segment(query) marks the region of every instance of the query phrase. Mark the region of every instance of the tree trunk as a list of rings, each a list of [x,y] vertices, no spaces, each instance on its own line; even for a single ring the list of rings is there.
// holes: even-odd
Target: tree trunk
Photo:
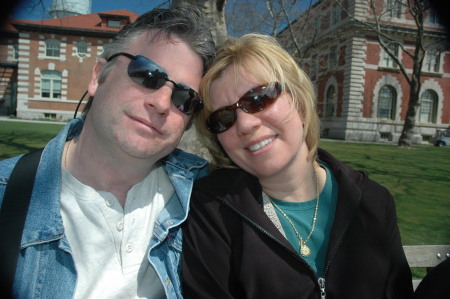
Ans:
[[[424,55],[423,42],[422,38],[424,29],[423,24],[423,16],[424,12],[423,3],[419,0],[413,0],[412,5],[411,12],[416,11],[420,13],[412,14],[415,18],[417,28],[417,32],[415,40],[415,49],[413,57],[413,71],[409,81],[410,89],[410,98],[408,104],[408,108],[402,132],[398,142],[398,146],[405,147],[410,147],[412,144],[412,139],[416,122],[417,109],[419,109],[420,101],[421,79],[421,74]],[[403,75],[408,79],[406,74]]]
[[[202,11],[211,22],[211,26],[212,34],[217,45],[221,45],[225,41],[227,37],[226,23],[225,18],[225,8],[226,0],[172,0],[173,5],[190,4],[195,6],[202,10]]]
[[[398,146],[407,147],[412,146],[412,138],[414,131],[416,120],[417,111],[419,107],[419,95],[420,87],[419,89],[420,84],[418,84],[416,77],[413,77],[410,86],[410,91],[409,98],[408,109],[403,128],[402,133],[400,137],[398,142]]]

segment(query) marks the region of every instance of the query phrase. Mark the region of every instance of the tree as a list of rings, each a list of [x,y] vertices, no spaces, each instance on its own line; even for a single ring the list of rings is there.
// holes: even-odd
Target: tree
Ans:
[[[407,147],[411,146],[416,122],[416,117],[420,104],[420,97],[422,68],[427,48],[431,46],[434,47],[445,39],[445,34],[436,38],[435,33],[427,31],[424,25],[424,18],[430,10],[430,5],[428,1],[424,0],[388,0],[385,6],[385,1],[375,0],[367,0],[372,15],[368,19],[364,20],[352,18],[366,29],[375,33],[379,44],[382,48],[393,60],[410,87],[409,92],[409,98],[407,111],[401,135],[398,142],[398,146]],[[402,17],[412,18],[414,26],[408,29],[402,39],[409,37],[409,41],[413,46],[413,50],[409,49],[399,37],[397,30],[393,25],[392,19]],[[409,58],[412,63],[412,72],[409,73],[404,61],[399,59],[398,50],[402,51]],[[342,1],[336,1],[342,7]],[[353,17],[351,13],[346,13],[351,17]]]
[[[196,6],[202,10],[204,14],[208,17],[212,24],[212,33],[215,40],[218,45],[222,44],[225,40],[227,38],[227,34],[225,18],[225,8],[226,0],[173,0],[172,5],[189,4]]]

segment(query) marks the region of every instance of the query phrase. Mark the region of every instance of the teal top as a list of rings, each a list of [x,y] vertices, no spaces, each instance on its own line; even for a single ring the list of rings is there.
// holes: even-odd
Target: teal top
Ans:
[[[310,238],[306,244],[310,249],[311,253],[308,257],[301,256],[311,267],[319,277],[323,277],[326,264],[326,255],[330,236],[335,214],[338,194],[338,184],[336,179],[327,166],[319,165],[326,170],[326,183],[319,197],[319,204],[315,228]],[[305,240],[311,231],[317,198],[306,202],[287,202],[271,198],[275,203],[292,221],[303,240]],[[300,253],[300,249],[299,240],[289,221],[275,207],[275,210],[288,240],[296,251]]]

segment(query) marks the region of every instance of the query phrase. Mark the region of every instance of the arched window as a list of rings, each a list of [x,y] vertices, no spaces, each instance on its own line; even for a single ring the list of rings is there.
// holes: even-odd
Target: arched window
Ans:
[[[83,57],[86,56],[87,52],[87,43],[83,41],[81,41],[77,43],[77,54],[79,57]]]
[[[331,117],[336,115],[336,98],[337,100],[336,90],[334,86],[332,85],[328,87],[326,95],[325,118],[326,117]]]
[[[45,41],[46,49],[46,56],[49,57],[59,57],[60,55],[60,41],[59,41],[55,39],[50,39]]]
[[[380,90],[379,94],[378,103],[378,118],[383,118],[395,120],[395,113],[396,101],[397,95],[395,90],[392,86],[386,85],[384,85]]]
[[[43,71],[41,75],[41,95],[43,98],[56,99],[60,99],[61,97],[61,85],[62,87],[61,73],[54,71]]]
[[[422,94],[420,102],[420,122],[425,123],[436,123],[436,119],[437,103],[438,98],[436,92],[432,90],[429,89],[425,91]]]

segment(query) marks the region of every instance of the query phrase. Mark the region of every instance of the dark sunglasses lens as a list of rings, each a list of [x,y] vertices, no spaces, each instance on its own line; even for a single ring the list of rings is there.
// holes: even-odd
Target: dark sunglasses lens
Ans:
[[[243,96],[238,102],[250,113],[255,113],[261,111],[265,109],[274,103],[278,95],[278,90],[276,86],[261,86],[254,89],[249,93]]]
[[[192,104],[191,97],[188,90],[180,89],[174,89],[172,93],[172,102],[175,107],[181,111],[185,113],[188,112],[192,112],[191,110]]]
[[[138,55],[135,60],[131,60],[128,69],[128,74],[135,82],[144,87],[154,89],[159,89],[164,85],[167,80],[167,75],[159,66],[144,58]]]
[[[182,112],[188,115],[192,114],[195,109],[199,105],[200,99],[197,93],[193,90],[191,88],[179,85],[174,88],[172,95],[172,104]]]
[[[236,119],[236,111],[235,111],[231,109],[223,108],[225,109],[218,110],[214,112],[209,116],[208,121],[208,126],[211,131],[216,134],[219,133],[223,132],[227,130],[235,123]]]

